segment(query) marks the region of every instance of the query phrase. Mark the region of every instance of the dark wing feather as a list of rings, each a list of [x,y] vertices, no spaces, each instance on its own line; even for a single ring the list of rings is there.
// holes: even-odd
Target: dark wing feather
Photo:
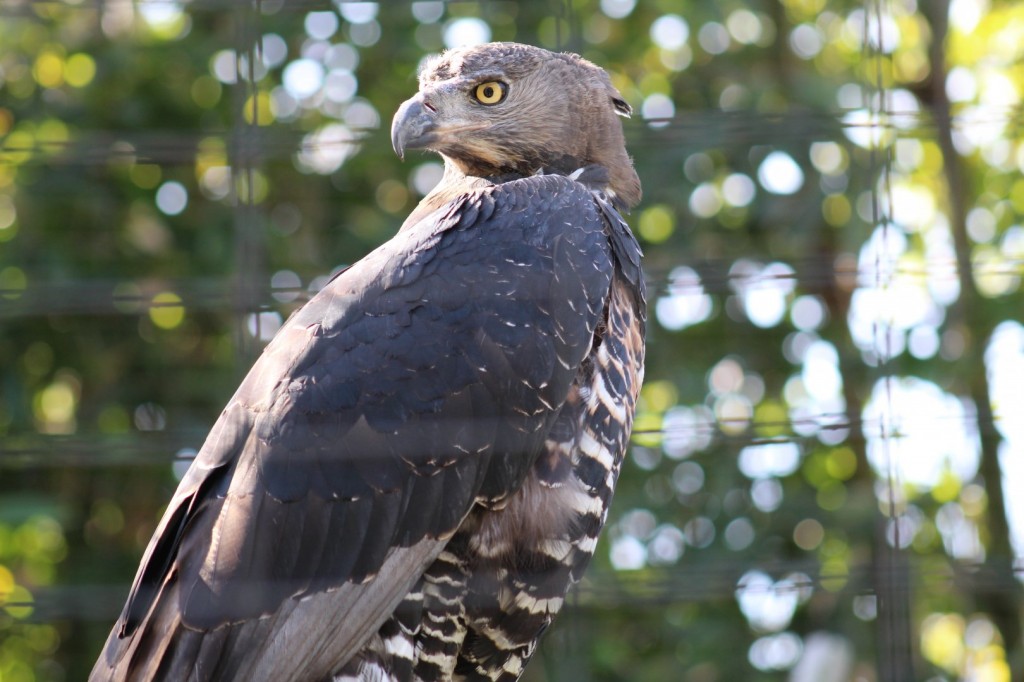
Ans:
[[[608,291],[612,266],[604,219],[588,190],[565,178],[546,175],[470,191],[426,217],[335,278],[285,324],[238,389],[178,489],[146,553],[126,608],[93,672],[93,679],[141,679],[154,673],[166,679],[320,679],[358,651],[441,550],[473,504],[496,505],[517,489],[538,454],[591,342]]]

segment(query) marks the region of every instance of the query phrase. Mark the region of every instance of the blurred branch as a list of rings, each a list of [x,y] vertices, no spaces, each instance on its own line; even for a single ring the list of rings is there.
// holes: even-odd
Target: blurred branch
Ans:
[[[943,167],[948,187],[950,222],[955,247],[961,293],[959,299],[949,312],[950,327],[960,327],[970,341],[962,361],[967,365],[961,375],[967,378],[969,394],[976,407],[979,423],[993,423],[988,377],[984,361],[984,348],[993,333],[992,317],[988,312],[988,303],[975,286],[971,262],[971,246],[967,231],[968,185],[963,161],[953,142],[951,104],[946,90],[947,72],[945,53],[949,21],[949,0],[921,3],[921,12],[931,26],[932,39],[930,47],[931,75],[928,90],[923,95],[931,106],[943,159]],[[989,589],[981,585],[976,593],[979,607],[991,614],[1004,639],[1007,658],[1013,669],[1012,679],[1020,679],[1024,671],[1021,644],[1022,629],[1019,609],[1021,590],[1013,575],[1013,555],[998,452],[1001,440],[999,433],[991,429],[981,429],[979,435],[981,443],[980,473],[984,481],[988,499],[987,511],[989,536],[986,566],[992,577],[987,584],[1002,585],[1007,589]],[[1012,599],[1007,598],[1008,589],[1013,595]]]

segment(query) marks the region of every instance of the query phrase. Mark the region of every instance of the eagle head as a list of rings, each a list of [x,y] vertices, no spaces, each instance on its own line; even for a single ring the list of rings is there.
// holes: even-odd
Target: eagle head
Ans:
[[[536,47],[513,43],[494,43],[451,50],[428,60],[419,73],[419,92],[400,106],[392,123],[392,143],[400,157],[409,149],[426,149],[441,153],[449,166],[468,176],[493,177],[511,174],[524,176],[543,171],[567,174],[591,165],[601,166],[608,174],[608,190],[619,203],[631,208],[640,201],[640,183],[627,152],[619,118],[632,112],[603,69],[574,54],[552,52]]]

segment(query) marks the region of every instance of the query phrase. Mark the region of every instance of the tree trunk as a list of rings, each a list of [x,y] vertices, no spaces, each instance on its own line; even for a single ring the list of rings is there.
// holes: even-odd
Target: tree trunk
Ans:
[[[966,340],[964,355],[960,362],[968,393],[976,407],[981,446],[980,474],[983,479],[988,499],[986,528],[988,532],[985,563],[979,573],[974,594],[978,608],[988,613],[1002,634],[1008,659],[1013,669],[1012,679],[1020,679],[1024,671],[1024,663],[1021,659],[1021,618],[1018,606],[1023,592],[1013,573],[1013,557],[998,452],[1001,439],[995,425],[984,358],[984,349],[994,330],[991,306],[976,288],[971,265],[971,247],[966,228],[968,205],[966,180],[962,160],[953,143],[951,107],[945,88],[947,73],[945,58],[945,44],[948,31],[949,0],[935,0],[921,4],[921,11],[930,24],[932,36],[930,49],[931,75],[927,91],[922,94],[930,106],[935,120],[937,141],[941,149],[949,199],[949,219],[954,241],[961,296],[949,312],[948,327],[962,332]]]

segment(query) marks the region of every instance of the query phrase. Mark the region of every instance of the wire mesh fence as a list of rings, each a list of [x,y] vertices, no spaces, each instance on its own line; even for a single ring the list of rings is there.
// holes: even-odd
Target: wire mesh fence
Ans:
[[[515,40],[579,52],[605,68],[637,112],[624,125],[646,198],[629,219],[645,250],[651,314],[647,371],[629,456],[598,556],[526,674],[529,680],[1010,680],[1024,675],[1019,552],[1024,516],[1014,493],[1024,473],[1019,419],[1024,371],[1020,279],[1024,271],[1024,144],[1021,139],[1019,52],[1024,15],[1013,3],[813,0],[671,3],[642,0],[569,0],[558,3],[167,0],[0,1],[0,521],[0,680],[83,679],[120,607],[160,511],[226,400],[277,327],[336,271],[388,238],[441,174],[435,157],[393,158],[386,130],[395,107],[414,92],[416,67],[425,54],[472,41]]]

